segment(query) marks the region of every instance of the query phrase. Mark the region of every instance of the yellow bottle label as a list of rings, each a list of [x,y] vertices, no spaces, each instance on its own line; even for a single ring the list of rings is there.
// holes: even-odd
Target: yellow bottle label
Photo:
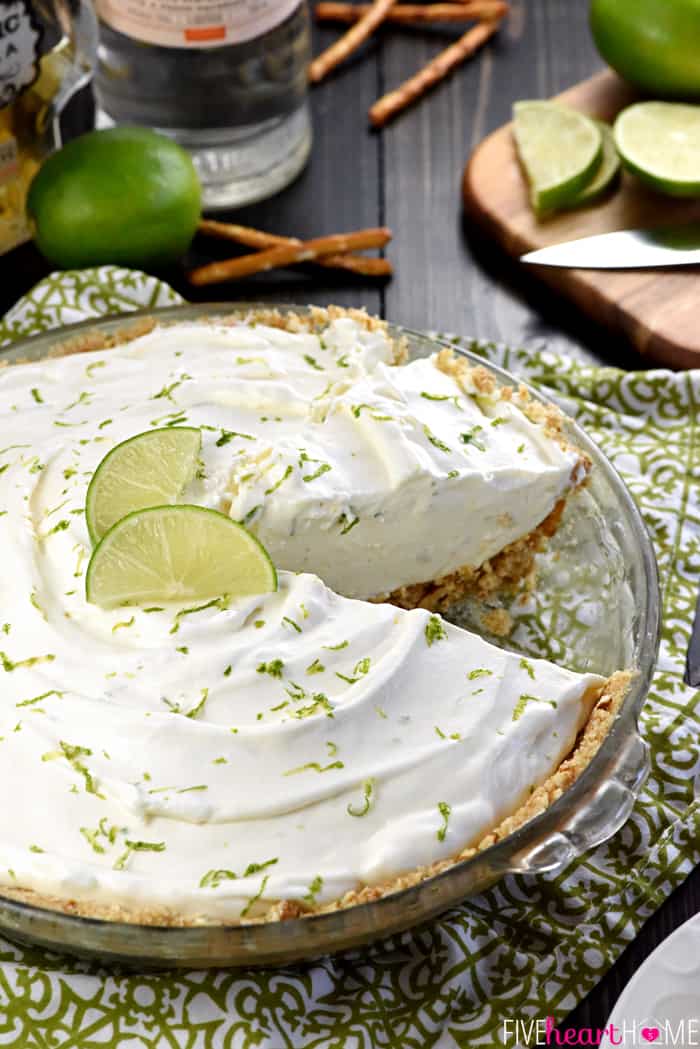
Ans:
[[[8,105],[33,83],[38,73],[38,63],[40,54],[41,28],[35,20],[31,5],[25,0],[6,0],[0,7],[0,107]]]

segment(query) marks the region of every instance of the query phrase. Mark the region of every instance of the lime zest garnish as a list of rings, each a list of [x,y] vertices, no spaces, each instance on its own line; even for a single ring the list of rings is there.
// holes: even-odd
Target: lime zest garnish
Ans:
[[[360,808],[353,807],[352,803],[348,803],[347,808],[348,814],[354,817],[363,817],[369,812],[374,802],[375,779],[369,778],[363,782],[363,806]]]
[[[126,839],[125,843],[126,848],[122,855],[114,862],[113,870],[123,870],[126,864],[134,852],[163,852],[166,848],[165,842],[151,842]]]
[[[279,858],[274,858],[262,863],[252,863],[247,866],[243,874],[239,876],[236,872],[226,869],[213,869],[204,874],[199,883],[199,888],[217,888],[224,880],[239,880],[240,877],[244,878],[252,876],[277,863]]]
[[[527,659],[523,657],[520,661],[519,665],[521,669],[525,670],[531,679],[534,680],[535,678],[535,674],[534,669],[532,665]]]
[[[269,662],[262,662],[256,667],[257,673],[270,675],[272,677],[281,679],[283,675],[284,663],[281,659],[276,659]]]
[[[318,894],[322,889],[324,878],[317,874],[312,880],[309,886],[309,891],[302,899],[311,905],[315,903]]]
[[[293,470],[293,466],[290,463],[281,477],[270,487],[264,491],[264,495],[269,495],[275,492],[291,474]]]
[[[301,766],[296,767],[285,772],[284,775],[288,776],[308,771],[314,771],[321,773],[336,769],[342,769],[345,767],[343,761],[336,761],[325,766],[321,766],[319,762],[311,762]]]
[[[424,632],[427,644],[431,647],[434,642],[447,639],[447,633],[443,623],[439,616],[435,615],[431,615],[426,624]]]
[[[344,524],[340,534],[344,535],[350,532],[360,520],[359,516],[349,519],[346,514],[342,513],[339,519],[339,523]]]
[[[240,918],[245,918],[248,914],[256,902],[262,897],[269,879],[267,875],[263,878],[261,886],[258,892],[255,896],[251,897],[244,909],[240,913]]]
[[[532,695],[522,694],[515,705],[512,715],[512,721],[517,722],[524,712],[527,706],[531,702],[550,705],[555,710],[557,706],[556,701],[544,699]]]
[[[11,672],[17,669],[34,666],[41,662],[53,662],[56,658],[54,654],[50,653],[39,656],[34,656],[18,661],[11,660],[4,651],[0,650],[0,664],[5,672]]]
[[[435,447],[445,453],[450,453],[452,450],[431,431],[427,424],[424,424],[423,429],[424,434],[430,443]]]
[[[447,802],[442,801],[438,803],[438,809],[443,821],[443,824],[437,832],[437,837],[440,842],[444,841],[447,833],[449,818],[451,814],[451,807]]]
[[[485,446],[477,437],[478,434],[483,431],[483,427],[479,425],[474,425],[470,430],[460,433],[460,439],[463,445],[471,445],[481,452],[486,450]]]
[[[60,698],[65,695],[65,691],[60,691],[55,689],[51,689],[35,697],[18,702],[15,707],[19,708],[34,705],[43,700],[52,696]]]
[[[258,439],[253,435],[240,432],[222,429],[220,436],[215,443],[217,447],[221,447],[227,444],[232,440],[236,438],[244,439],[252,441]]]
[[[492,676],[493,672],[492,670],[485,668],[478,668],[471,671],[467,674],[467,680],[472,681],[484,676]]]

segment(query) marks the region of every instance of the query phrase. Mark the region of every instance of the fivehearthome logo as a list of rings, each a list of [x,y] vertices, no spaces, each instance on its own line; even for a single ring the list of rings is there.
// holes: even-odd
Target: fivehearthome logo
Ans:
[[[504,1044],[509,1047],[562,1046],[594,1046],[607,1049],[612,1046],[621,1046],[630,1049],[666,1047],[670,1049],[693,1049],[700,1046],[700,1017],[687,1018],[676,1020],[659,1020],[652,1018],[626,1020],[608,1024],[605,1028],[575,1028],[557,1027],[553,1016],[527,1020],[519,1019],[504,1019],[502,1034]]]

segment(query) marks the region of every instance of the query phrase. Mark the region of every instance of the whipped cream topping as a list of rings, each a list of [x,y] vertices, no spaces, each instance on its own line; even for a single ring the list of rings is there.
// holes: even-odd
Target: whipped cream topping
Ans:
[[[0,807],[0,884],[144,911],[166,908],[191,917],[253,918],[278,898],[317,904],[458,852],[512,812],[561,761],[587,718],[602,680],[508,654],[422,610],[407,612],[339,597],[314,575],[281,572],[279,592],[252,599],[102,610],[85,602],[84,575],[91,550],[83,515],[87,485],[97,464],[115,443],[152,426],[182,423],[203,428],[203,467],[186,498],[253,522],[279,565],[317,568],[347,593],[374,593],[490,556],[490,522],[501,529],[500,545],[539,522],[568,483],[575,461],[511,406],[468,397],[428,359],[395,369],[387,337],[342,318],[319,336],[260,327],[187,324],[162,329],[115,349],[0,370],[0,684],[0,791],[13,802]]]

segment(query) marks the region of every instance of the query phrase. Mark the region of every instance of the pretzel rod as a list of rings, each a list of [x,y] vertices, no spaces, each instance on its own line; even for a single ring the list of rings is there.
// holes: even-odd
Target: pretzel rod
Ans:
[[[372,105],[369,111],[370,121],[375,128],[382,127],[398,113],[427,92],[431,87],[444,78],[458,65],[469,57],[482,46],[498,29],[501,20],[481,22],[470,29],[452,45],[439,54],[428,64],[398,88],[385,95]]]
[[[237,258],[212,263],[195,269],[188,274],[189,281],[198,286],[238,279],[242,277],[294,264],[314,261],[320,257],[384,246],[391,238],[391,230],[381,227],[343,234],[336,234],[295,244],[283,244]]]
[[[506,13],[508,4],[501,0],[466,0],[459,3],[395,4],[384,17],[387,22],[405,25],[418,25],[442,22],[460,22],[472,20],[500,18]],[[315,16],[318,21],[332,21],[352,24],[370,10],[370,5],[363,3],[358,4],[328,0],[328,2],[319,2],[315,8]]]
[[[246,245],[261,250],[273,247],[286,245],[300,247],[304,242],[297,238],[285,237],[234,224],[202,219],[198,228],[200,233]],[[389,260],[382,258],[368,258],[360,256],[337,254],[318,257],[316,261],[318,265],[328,268],[337,268],[360,274],[374,276],[392,275],[393,269]]]
[[[395,0],[373,0],[365,14],[345,33],[327,49],[314,59],[310,64],[308,70],[308,77],[311,82],[316,83],[320,81],[332,70],[347,59],[374,31],[384,19]]]

